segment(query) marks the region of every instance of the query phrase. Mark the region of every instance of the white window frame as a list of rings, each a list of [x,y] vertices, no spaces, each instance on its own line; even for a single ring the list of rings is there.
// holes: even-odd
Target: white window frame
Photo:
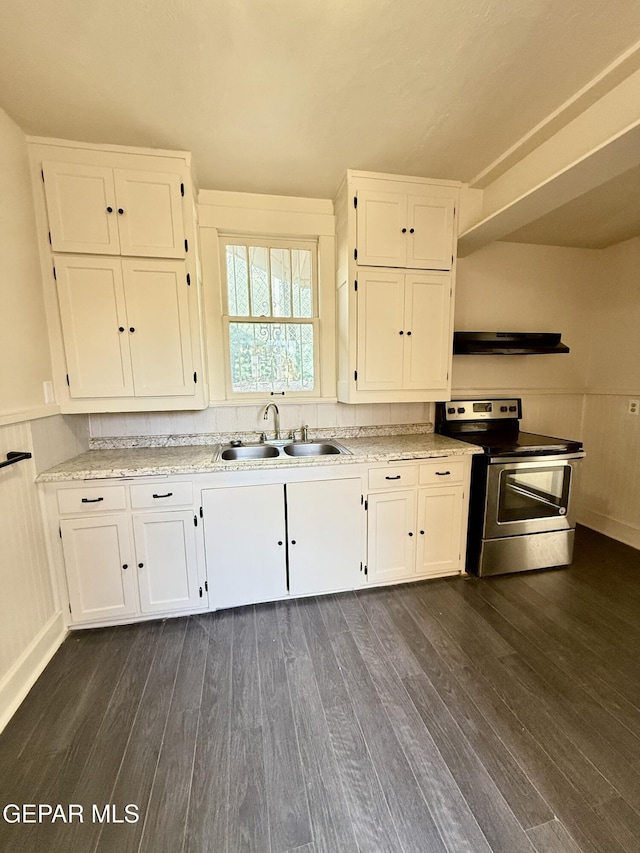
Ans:
[[[321,397],[322,379],[321,375],[322,353],[322,338],[320,309],[321,305],[319,269],[319,252],[318,239],[280,236],[273,237],[231,233],[218,233],[220,266],[223,344],[225,367],[225,382],[226,398],[231,401],[244,401],[263,400],[266,396],[284,400],[303,399],[312,400]],[[226,245],[243,245],[247,247],[256,247],[310,250],[312,259],[312,317],[241,316],[229,314],[228,297],[228,286],[226,272]],[[235,391],[232,382],[230,341],[229,329],[231,323],[246,323],[274,325],[295,324],[307,324],[313,326],[314,350],[314,388],[307,391]]]

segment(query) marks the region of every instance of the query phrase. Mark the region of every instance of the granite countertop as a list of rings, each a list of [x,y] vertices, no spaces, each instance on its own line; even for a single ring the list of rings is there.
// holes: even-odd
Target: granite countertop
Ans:
[[[219,457],[219,445],[213,444],[152,447],[125,447],[89,450],[40,474],[36,481],[44,483],[96,479],[221,472],[307,466],[386,462],[444,456],[473,454],[483,451],[477,446],[429,432],[413,434],[379,435],[360,437],[335,437],[350,453],[338,455],[310,457],[278,457],[274,459],[223,461]]]

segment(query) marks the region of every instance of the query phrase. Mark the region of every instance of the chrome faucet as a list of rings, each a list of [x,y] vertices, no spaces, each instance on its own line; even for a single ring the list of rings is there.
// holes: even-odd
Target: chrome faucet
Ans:
[[[263,419],[267,420],[270,408],[273,408],[274,414],[274,422],[275,440],[280,440],[280,432],[279,415],[279,411],[277,405],[273,402],[269,402],[266,406],[264,410]]]

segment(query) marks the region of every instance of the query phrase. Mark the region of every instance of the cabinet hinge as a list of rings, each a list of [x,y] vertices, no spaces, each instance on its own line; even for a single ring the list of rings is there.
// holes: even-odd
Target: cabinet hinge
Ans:
[[[198,520],[196,515],[194,515],[194,526],[197,527],[198,525]]]
[[[62,536],[61,527],[59,524],[59,536],[62,540]]]
[[[368,576],[368,567],[366,564],[364,567],[364,575],[367,576]]]
[[[360,565],[360,570],[362,573],[363,569],[363,564],[361,560]]]
[[[180,186],[181,196],[184,197],[185,192],[184,183],[181,182]]]
[[[41,175],[43,183],[45,180],[44,171],[45,170],[41,169]]]
[[[204,586],[205,591],[208,592],[208,581],[205,581]]]
[[[199,587],[199,597],[202,598],[203,596],[203,591],[202,587]]]
[[[57,281],[57,274],[55,266],[53,266],[53,276],[55,281]]]
[[[203,508],[201,505],[199,509],[199,513],[201,520],[203,517]]]
[[[354,289],[357,293],[358,287],[358,282],[356,279],[354,282]]]
[[[451,261],[452,267],[454,263],[454,257],[452,254]]]
[[[364,510],[367,511],[368,511],[368,500],[365,500],[364,505]]]
[[[455,218],[457,209],[455,205],[454,204],[453,213],[454,218]]]
[[[52,240],[51,233],[49,230],[48,235],[48,240],[50,244],[51,246],[52,244]]]
[[[354,249],[354,260],[357,260],[357,249]]]
[[[185,252],[187,252],[188,254],[189,249],[188,244],[188,240],[186,239],[184,240]]]
[[[365,496],[361,495],[361,507],[364,503],[364,497]]]
[[[194,372],[193,376],[193,380],[197,385],[197,372]]]
[[[190,286],[191,284],[191,282],[190,273],[187,273],[186,278],[187,285]]]
[[[357,381],[357,371],[358,370],[354,371],[354,380]]]
[[[69,376],[70,375],[66,374],[66,381],[68,386],[70,387],[70,381]]]
[[[70,601],[68,605],[69,609],[69,613],[72,614],[72,611]]]
[[[353,203],[354,209],[357,208],[358,202],[357,196],[354,196],[353,199]]]

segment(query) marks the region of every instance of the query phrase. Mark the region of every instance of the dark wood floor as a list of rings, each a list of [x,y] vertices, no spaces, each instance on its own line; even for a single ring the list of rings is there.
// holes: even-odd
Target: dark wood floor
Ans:
[[[84,824],[0,824],[0,850],[81,853],[100,851],[311,853],[398,851],[417,853],[555,853],[640,851],[640,553],[581,528],[572,568],[489,579],[451,579],[352,594],[243,608],[206,616],[73,634],[64,644],[0,738],[0,807],[7,803],[83,804]],[[120,821],[126,804],[136,804],[141,818],[137,823],[92,823],[91,805],[114,804]]]

